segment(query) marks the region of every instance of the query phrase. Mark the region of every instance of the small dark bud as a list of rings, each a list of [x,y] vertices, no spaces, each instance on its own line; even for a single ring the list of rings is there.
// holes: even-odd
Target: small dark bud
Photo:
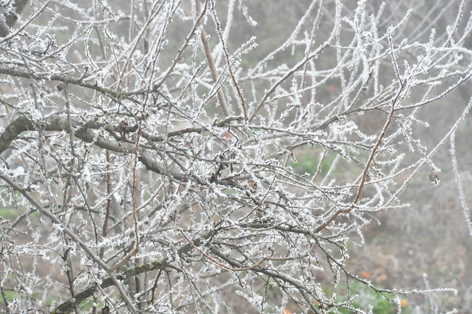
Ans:
[[[110,314],[110,310],[107,304],[102,310],[102,312],[100,313],[105,314]]]
[[[440,181],[438,176],[437,175],[433,170],[429,175],[429,180],[433,183],[431,184],[438,185],[439,185]]]
[[[60,82],[56,87],[56,88],[59,92],[65,89],[65,84],[62,82]]]
[[[257,184],[253,179],[249,179],[247,183],[249,187],[251,192],[253,193],[256,192],[257,188]]]

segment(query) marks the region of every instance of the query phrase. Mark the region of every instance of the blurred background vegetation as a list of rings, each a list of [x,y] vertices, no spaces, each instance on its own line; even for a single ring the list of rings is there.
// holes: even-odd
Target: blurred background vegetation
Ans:
[[[441,308],[451,310],[455,308],[461,313],[467,313],[472,307],[472,239],[467,226],[454,181],[449,149],[449,145],[444,145],[432,160],[440,167],[440,186],[434,186],[427,180],[431,169],[425,168],[402,195],[402,199],[412,205],[406,208],[381,212],[372,216],[373,221],[364,231],[366,243],[362,246],[351,245],[350,252],[351,258],[348,263],[350,270],[380,286],[410,290],[440,287],[449,287],[458,289],[460,293],[456,296],[447,295],[442,299],[426,295],[411,295],[401,302],[406,313],[431,313],[432,303],[441,304]],[[254,36],[258,46],[242,57],[242,66],[245,71],[254,66],[265,56],[283,43],[289,36],[312,1],[306,0],[253,0],[244,2],[248,9],[246,15],[240,10],[235,10],[228,48],[233,52]],[[428,26],[443,29],[452,23],[459,1],[442,0],[389,1],[383,15],[390,24],[402,19],[410,8],[416,11],[402,33],[426,41],[430,33],[422,33]],[[423,145],[431,149],[447,131],[446,126],[451,125],[461,113],[472,95],[470,81],[442,99],[423,108],[418,116],[430,126],[419,124],[415,127],[416,134]],[[456,150],[459,168],[468,204],[472,204],[471,190],[472,184],[472,117],[470,112],[456,134]],[[322,151],[307,147],[296,151],[295,160],[290,165],[300,174],[308,173],[313,174],[320,168],[322,176],[327,173],[336,156],[328,153],[319,166]],[[164,70],[176,54],[192,22],[175,16],[160,65]],[[360,294],[358,306],[366,310],[369,304],[374,306],[373,313],[394,313],[395,307],[384,298],[360,286],[350,292]],[[385,115],[381,113],[369,113],[356,119],[360,129],[375,135],[383,125]],[[270,63],[274,66],[285,64],[292,66],[304,55],[304,49],[287,49],[276,55]],[[334,80],[318,92],[318,101],[325,102],[334,100],[340,83]],[[347,163],[338,165],[332,176],[349,179],[358,175]],[[65,31],[56,33],[55,41],[62,44],[72,36],[66,29],[68,24],[58,20],[54,27],[64,27]],[[114,29],[126,39],[128,35],[129,19],[124,18],[113,24]],[[228,0],[217,0],[217,10],[224,26]],[[331,67],[337,61],[334,52],[332,57],[317,61],[318,68]],[[129,14],[129,0],[113,0],[114,7],[121,6],[124,15]],[[369,0],[367,5],[372,12],[376,12],[381,4],[381,0]],[[38,22],[47,25],[55,16],[45,11]],[[233,305],[236,314],[251,311],[235,301]],[[357,2],[343,0],[344,10],[353,10]],[[323,41],[327,35],[322,24],[315,41]],[[0,213],[4,218],[15,214],[13,210],[4,207]],[[210,43],[214,48],[218,41],[217,36],[210,33]],[[190,4],[183,4],[184,14],[191,15]],[[472,2],[468,1],[464,12],[472,12]],[[472,49],[472,38],[468,38],[466,48]],[[343,294],[343,284],[334,293]],[[100,48],[98,44],[93,48],[100,56]],[[68,10],[56,3],[57,10]],[[257,25],[250,25],[251,18],[257,21]],[[214,115],[218,114],[219,107],[215,107]],[[328,282],[332,282],[332,278],[323,278]],[[85,1],[79,6],[89,6]],[[406,145],[398,149],[408,150]],[[250,86],[245,87],[251,95]],[[334,5],[330,0],[326,5]],[[24,14],[29,14],[30,7]],[[77,53],[82,53],[77,46]],[[264,90],[257,90],[261,95]]]

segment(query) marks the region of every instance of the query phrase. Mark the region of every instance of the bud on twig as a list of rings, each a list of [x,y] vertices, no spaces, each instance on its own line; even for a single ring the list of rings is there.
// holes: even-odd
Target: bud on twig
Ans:
[[[433,170],[429,175],[429,179],[432,183],[433,184],[437,186],[438,184],[439,186],[440,181],[437,175]]]
[[[60,82],[56,87],[56,89],[60,92],[65,89],[65,84],[62,82]]]

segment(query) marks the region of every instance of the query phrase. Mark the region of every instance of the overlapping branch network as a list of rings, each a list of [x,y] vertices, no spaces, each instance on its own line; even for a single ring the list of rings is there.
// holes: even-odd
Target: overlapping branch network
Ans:
[[[21,215],[1,231],[6,240],[22,230],[41,234],[20,247],[7,246],[2,262],[13,274],[5,286],[17,285],[25,300],[22,306],[40,308],[32,291],[42,285],[63,300],[55,304],[55,314],[77,310],[90,296],[119,310],[125,305],[129,311],[215,311],[227,301],[226,290],[239,295],[258,311],[281,309],[292,303],[301,311],[323,312],[331,308],[354,309],[351,296],[339,301],[323,287],[327,278],[335,283],[359,281],[390,298],[389,292],[351,274],[346,266],[348,241],[362,241],[362,227],[370,222],[370,213],[404,206],[398,197],[425,163],[435,168],[431,158],[437,149],[429,151],[412,133],[420,109],[443,98],[471,76],[471,52],[462,46],[471,29],[455,21],[446,35],[437,37],[433,30],[428,41],[399,40],[406,32],[409,13],[388,25],[379,21],[385,7],[369,8],[364,0],[350,13],[337,1],[312,1],[286,41],[253,66],[244,64],[257,44],[254,38],[236,47],[229,33],[235,9],[232,1],[223,24],[216,1],[209,0],[187,7],[178,1],[147,1],[123,14],[117,7],[96,1],[91,8],[82,8],[67,1],[53,8],[47,0],[17,32],[4,35],[0,68],[5,127],[0,134],[0,150],[4,160],[0,176],[6,184],[1,191],[3,204],[15,207]],[[66,277],[51,271],[49,283],[34,281],[8,261],[7,256],[21,258],[26,254],[39,254],[65,269]],[[59,29],[74,26],[71,38],[59,38]],[[59,22],[40,27],[42,14]],[[54,228],[45,234],[39,233],[43,219]],[[124,22],[129,23],[127,40],[119,35]],[[406,156],[402,146],[409,146],[415,153]],[[281,293],[279,298],[270,295],[273,286]],[[31,209],[42,215],[38,222],[31,214]],[[184,36],[171,37],[181,33],[182,24],[188,30]],[[41,30],[37,38],[31,34],[34,26]],[[239,9],[251,23],[243,4]],[[464,12],[464,1],[456,16]],[[60,289],[50,282],[62,283]],[[118,290],[105,290],[112,285]]]

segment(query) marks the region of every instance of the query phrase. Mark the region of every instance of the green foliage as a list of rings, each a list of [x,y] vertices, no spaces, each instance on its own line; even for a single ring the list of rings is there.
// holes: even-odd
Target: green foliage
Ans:
[[[18,214],[17,210],[5,208],[0,208],[0,217],[2,217],[6,219],[15,219],[18,215]]]
[[[307,173],[311,175],[315,175],[319,162],[320,153],[313,149],[306,149],[298,154],[297,153],[297,158],[295,162],[290,162],[290,165],[297,173],[302,175]],[[321,169],[321,176],[327,173],[334,161],[336,154],[329,154],[322,160]]]
[[[18,293],[13,291],[5,291],[5,295],[8,301],[12,301],[18,297]],[[4,298],[2,297],[0,297],[0,304],[5,304]]]
[[[385,296],[360,283],[356,282],[350,286],[350,295],[358,295],[352,305],[352,307],[360,310],[369,312],[369,307],[372,306],[372,313],[379,314],[391,314],[396,313],[397,305],[393,301],[395,296],[391,294],[385,294]],[[342,301],[346,300],[347,290],[345,286],[343,287],[338,287],[336,292],[339,296],[337,301]],[[411,311],[408,307],[406,301],[402,301],[401,313],[411,313]],[[350,310],[344,309],[339,309],[339,313],[346,314],[354,313]]]
[[[227,189],[223,191],[225,194],[230,195],[234,195],[236,193],[234,189]]]
[[[25,298],[25,294],[21,293],[15,291],[7,290],[5,292],[5,296],[8,302],[12,302],[13,301],[21,298]],[[46,305],[49,306],[53,304],[57,300],[52,297],[46,299]],[[34,299],[38,300],[43,296],[39,293],[34,292],[31,297]],[[0,305],[4,305],[5,303],[4,297],[0,295]],[[0,313],[5,313],[1,311],[0,311]],[[3,307],[1,306],[0,306],[1,309]]]

